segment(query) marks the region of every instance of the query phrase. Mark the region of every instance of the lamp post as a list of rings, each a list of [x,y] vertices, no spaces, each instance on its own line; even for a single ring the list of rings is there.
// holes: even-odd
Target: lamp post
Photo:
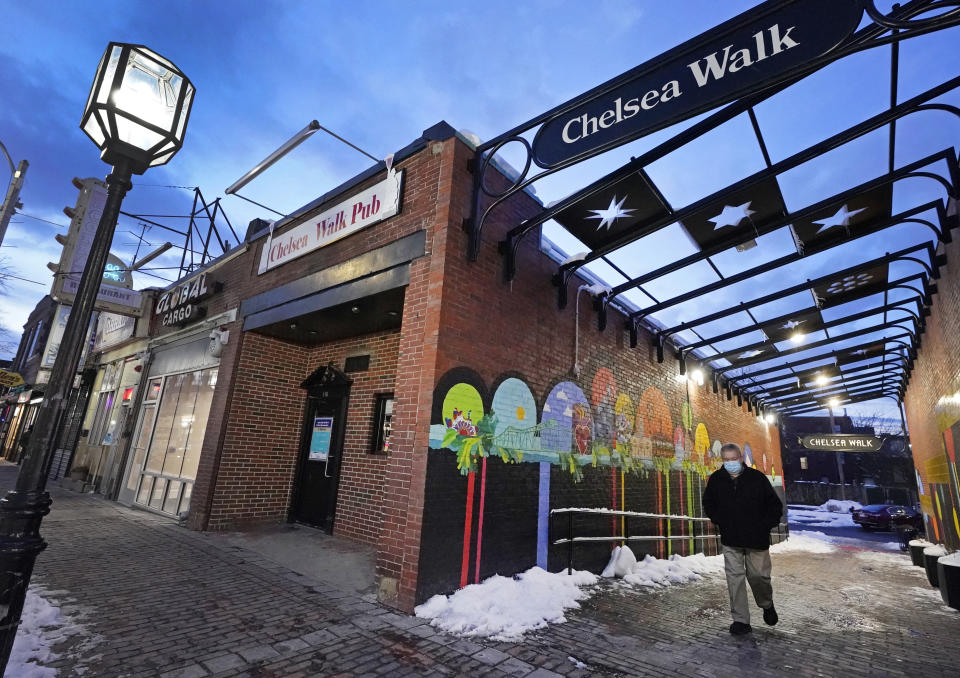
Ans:
[[[132,186],[131,175],[144,173],[149,167],[165,164],[181,147],[195,89],[192,84],[173,63],[143,46],[110,42],[101,60],[79,125],[101,150],[101,159],[113,166],[107,178],[108,194],[49,381],[15,486],[0,503],[0,674],[7,665],[35,560],[46,544],[38,532],[42,519],[49,511],[51,500],[45,489],[48,466],[58,438],[105,267],[122,200]]]
[[[2,142],[0,142],[0,150],[6,158],[12,176],[4,199],[0,206],[0,244],[2,244],[11,217],[20,205],[18,201],[19,193],[22,188],[26,171],[29,164],[25,159],[20,161],[16,167]]]
[[[841,500],[845,500],[845,479],[843,465],[842,452],[835,452],[840,486]],[[831,435],[836,433],[834,419],[834,413],[833,408],[839,405],[839,398],[830,398],[828,402],[829,422]]]

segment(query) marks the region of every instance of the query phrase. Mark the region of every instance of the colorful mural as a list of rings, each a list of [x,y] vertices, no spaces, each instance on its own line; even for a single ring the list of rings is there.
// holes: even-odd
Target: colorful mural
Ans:
[[[454,455],[458,474],[466,477],[460,586],[479,580],[483,562],[484,521],[488,501],[495,501],[494,510],[504,510],[499,499],[488,499],[488,459],[507,465],[497,467],[501,485],[510,465],[537,464],[535,474],[522,473],[523,483],[535,482],[535,503],[522,502],[527,516],[514,513],[514,520],[535,532],[535,538],[525,542],[536,564],[547,569],[551,550],[550,520],[551,498],[564,497],[560,506],[605,506],[596,501],[602,497],[608,509],[699,516],[699,503],[706,476],[720,466],[720,440],[712,440],[704,422],[697,421],[689,400],[681,403],[675,420],[665,396],[657,387],[648,387],[636,398],[618,385],[614,373],[605,367],[596,370],[586,391],[573,381],[558,381],[548,389],[539,409],[536,395],[520,376],[501,379],[488,402],[483,395],[484,387],[474,372],[460,368],[439,381],[435,397],[435,418],[430,430],[430,449]],[[685,521],[655,519],[654,532],[670,538],[650,546],[658,556],[692,553],[701,548]],[[628,534],[624,516],[609,516],[607,524],[611,537]],[[748,462],[769,473],[765,457],[758,462],[748,441],[742,442]],[[582,486],[581,500],[569,493]],[[636,503],[647,495],[654,504]],[[771,477],[771,482],[781,486],[780,478]]]
[[[957,511],[960,506],[960,474],[957,467],[957,448],[960,444],[960,397],[956,393],[940,398],[934,409],[940,441],[939,454],[932,454],[922,461],[917,460],[918,450],[914,451],[917,476],[917,486],[921,507],[928,520],[928,538],[934,541],[944,543],[953,548],[960,548],[960,516]]]

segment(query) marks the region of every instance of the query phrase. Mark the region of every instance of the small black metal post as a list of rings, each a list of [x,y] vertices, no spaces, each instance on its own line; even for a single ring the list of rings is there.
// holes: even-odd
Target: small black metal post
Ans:
[[[573,563],[573,550],[574,546],[573,539],[573,519],[574,515],[573,512],[569,512],[568,515],[568,575],[572,575]]]
[[[36,558],[47,545],[39,533],[42,518],[50,511],[51,499],[45,489],[47,472],[87,336],[90,319],[93,311],[123,198],[131,187],[132,164],[124,159],[119,159],[107,179],[108,191],[106,202],[68,320],[43,401],[40,406],[34,429],[15,486],[0,502],[0,640],[0,674],[5,670],[20,620],[24,602]]]

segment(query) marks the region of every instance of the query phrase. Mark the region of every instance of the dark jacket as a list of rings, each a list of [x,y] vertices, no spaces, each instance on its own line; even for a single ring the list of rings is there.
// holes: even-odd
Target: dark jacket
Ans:
[[[710,476],[703,494],[703,508],[705,513],[719,529],[722,543],[727,546],[766,550],[770,544],[770,530],[779,524],[784,506],[767,478],[761,471],[745,466],[737,478],[733,478],[723,467]]]

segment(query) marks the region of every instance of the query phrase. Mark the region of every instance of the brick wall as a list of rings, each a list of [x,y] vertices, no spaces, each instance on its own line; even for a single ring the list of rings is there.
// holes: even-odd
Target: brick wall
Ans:
[[[252,332],[245,335],[226,418],[226,431],[215,493],[207,527],[213,530],[245,528],[260,523],[277,523],[287,519],[293,482],[300,446],[306,393],[299,385],[316,369],[331,362],[341,371],[348,356],[370,354],[369,370],[348,375],[352,379],[335,522],[335,534],[375,544],[380,530],[383,487],[387,456],[371,454],[375,395],[394,391],[399,332],[395,330],[306,347]]]
[[[411,603],[415,593],[431,396],[434,382],[446,232],[452,224],[448,206],[454,142],[428,142],[423,149],[395,165],[406,171],[402,213],[259,276],[257,272],[263,238],[249,245],[249,250],[215,275],[226,284],[215,308],[236,308],[242,300],[389,243],[421,229],[427,231],[427,255],[411,262],[400,332],[384,333],[313,347],[299,346],[242,330],[242,320],[222,327],[232,332],[221,356],[219,383],[213,401],[191,505],[189,524],[193,529],[226,529],[285,519],[298,447],[303,403],[299,383],[317,367],[333,358],[335,363],[358,348],[358,343],[373,342],[377,357],[370,374],[359,378],[352,388],[345,464],[340,484],[335,531],[346,536],[378,544],[377,572],[383,601],[404,607],[401,596]],[[395,391],[391,452],[384,456],[368,455],[374,392]],[[382,179],[382,173],[349,190],[353,194]]]
[[[904,404],[915,469],[919,476],[918,489],[928,528],[928,539],[948,544],[953,549],[960,548],[960,496],[957,491],[958,477],[956,451],[960,443],[960,355],[957,350],[957,338],[960,334],[960,242],[955,240],[941,247],[947,256],[947,264],[940,269],[941,277],[937,282],[938,292],[934,298],[926,328],[906,393]]]
[[[522,193],[497,209],[484,228],[481,252],[477,262],[466,260],[466,235],[459,227],[447,230],[437,363],[437,378],[431,424],[443,426],[452,413],[443,401],[456,383],[472,386],[478,397],[464,396],[473,424],[490,411],[501,383],[513,376],[529,389],[536,412],[524,411],[521,426],[543,421],[555,387],[563,381],[584,395],[590,429],[587,451],[595,444],[612,447],[616,400],[622,393],[632,405],[619,408],[633,421],[650,388],[662,394],[670,423],[660,450],[673,458],[675,427],[679,426],[683,439],[693,439],[699,423],[705,426],[711,446],[717,440],[749,445],[755,465],[778,479],[781,475],[778,431],[708,387],[679,381],[677,362],[668,356],[664,364],[657,364],[650,336],[641,333],[639,346],[631,350],[621,315],[611,311],[606,332],[600,333],[588,294],[581,298],[579,372],[574,372],[575,297],[580,280],[569,283],[569,307],[559,311],[551,278],[558,266],[539,251],[539,234],[529,234],[519,248],[516,280],[504,284],[498,244],[507,231],[541,208]],[[497,573],[510,574],[539,563],[556,570],[566,565],[565,554],[554,548],[538,551],[538,488],[544,487],[541,471],[549,474],[548,506],[613,507],[630,510],[697,514],[704,473],[662,461],[658,471],[650,464],[623,474],[603,461],[580,467],[582,478],[554,462],[547,470],[537,462],[502,460],[498,448],[485,460],[479,457],[465,476],[456,451],[439,448],[433,435],[426,479],[426,499],[417,601]],[[471,181],[467,166],[470,150],[456,142],[450,223],[457,224],[469,216]],[[577,551],[578,565],[596,568],[606,561],[609,544]],[[609,534],[618,527],[609,517],[578,519],[578,528],[593,534]],[[636,522],[632,527],[636,533],[686,535],[690,532],[678,525]],[[645,549],[657,555],[690,551],[689,539],[672,546]],[[607,375],[612,379],[608,395],[604,395]],[[681,414],[685,405],[689,412],[686,422]],[[631,422],[629,436],[639,429]]]

